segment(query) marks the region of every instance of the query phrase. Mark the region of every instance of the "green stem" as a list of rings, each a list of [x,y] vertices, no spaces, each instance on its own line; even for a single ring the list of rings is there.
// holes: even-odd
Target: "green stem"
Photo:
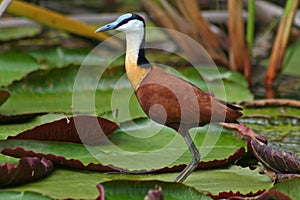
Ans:
[[[249,0],[248,9],[248,15],[247,28],[246,39],[248,44],[249,52],[249,56],[251,60],[252,54],[253,45],[254,31],[255,13],[255,0]]]
[[[286,4],[284,12],[284,16],[287,16],[291,11],[294,0],[288,0],[286,3]]]

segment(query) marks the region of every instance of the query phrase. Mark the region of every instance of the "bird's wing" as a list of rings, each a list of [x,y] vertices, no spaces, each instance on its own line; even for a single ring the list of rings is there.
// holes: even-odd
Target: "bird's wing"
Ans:
[[[205,124],[214,121],[227,121],[229,111],[232,111],[229,107],[215,99],[192,84],[185,80],[170,74],[155,66],[150,73],[145,77],[136,93],[138,99],[143,109],[149,117],[161,123],[172,122],[180,122],[198,124]],[[235,116],[231,116],[233,119]]]

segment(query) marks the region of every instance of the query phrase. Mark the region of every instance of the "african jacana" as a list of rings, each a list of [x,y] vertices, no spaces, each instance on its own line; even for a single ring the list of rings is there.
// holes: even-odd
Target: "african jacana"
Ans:
[[[145,36],[145,23],[143,18],[137,14],[129,13],[121,16],[115,21],[99,28],[95,32],[101,32],[114,29],[120,31],[124,31],[126,35],[126,52],[125,63],[126,73],[131,84],[135,92],[137,98],[143,110],[151,119],[174,129],[182,135],[192,155],[192,160],[174,181],[178,182],[183,182],[192,172],[198,166],[200,159],[200,154],[189,134],[189,129],[194,127],[203,126],[211,122],[235,122],[242,114],[239,107],[214,98],[187,81],[170,74],[163,70],[150,64],[145,56],[144,50]]]

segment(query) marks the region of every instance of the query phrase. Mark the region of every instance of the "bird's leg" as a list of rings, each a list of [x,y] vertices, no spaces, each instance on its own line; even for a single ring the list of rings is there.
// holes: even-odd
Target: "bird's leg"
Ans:
[[[192,160],[190,164],[186,166],[182,172],[176,177],[175,182],[180,182],[180,183],[184,181],[197,167],[199,163],[200,159],[200,154],[187,130],[186,133],[184,135],[182,134],[187,145],[192,155]]]

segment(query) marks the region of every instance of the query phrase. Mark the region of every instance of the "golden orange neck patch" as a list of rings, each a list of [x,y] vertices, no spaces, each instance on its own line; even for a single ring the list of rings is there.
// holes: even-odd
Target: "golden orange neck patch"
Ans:
[[[135,92],[138,89],[142,81],[151,70],[151,68],[143,68],[137,65],[137,56],[134,55],[138,55],[131,52],[127,52],[125,61],[125,65],[126,73],[131,84]]]

